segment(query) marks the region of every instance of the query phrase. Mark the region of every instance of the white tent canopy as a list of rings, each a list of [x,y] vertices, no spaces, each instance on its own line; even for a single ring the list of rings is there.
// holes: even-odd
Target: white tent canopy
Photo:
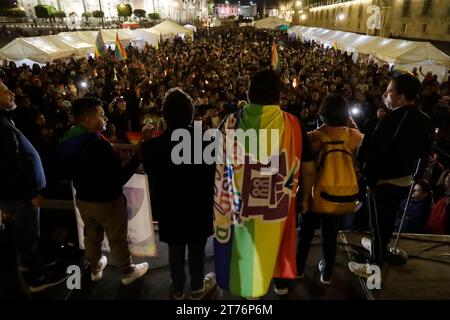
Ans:
[[[450,57],[428,42],[411,41],[399,39],[391,39],[371,36],[339,31],[335,31],[321,28],[313,28],[298,26],[293,26],[288,31],[289,34],[295,33],[297,37],[307,40],[313,40],[326,46],[335,46],[340,50],[353,54],[353,58],[356,60],[359,54],[365,54],[382,63],[386,63],[395,64],[397,68],[410,71],[414,67],[424,66],[424,71],[431,71],[438,75],[439,80],[443,80],[446,76],[447,72],[450,67]]]
[[[73,48],[78,56],[84,56],[95,51],[95,45],[90,43],[85,42],[78,34],[69,32],[65,32],[53,37],[57,39],[67,45]]]
[[[41,63],[51,62],[56,59],[73,57],[82,57],[95,52],[95,48],[98,31],[78,31],[76,32],[63,32],[55,35],[36,37],[17,38],[0,49],[0,58],[14,61],[29,60]],[[103,40],[107,46],[114,45],[117,31],[123,45],[134,44],[132,45],[142,48],[146,42],[155,47],[160,37],[154,33],[141,29],[129,30],[131,29],[109,29],[101,31]],[[193,32],[188,29],[182,31]]]
[[[289,26],[290,23],[277,17],[273,16],[256,21],[255,24],[255,28],[264,29],[274,29],[280,26]]]
[[[450,58],[441,51],[428,42],[409,41],[405,40],[382,38],[377,37],[375,41],[371,41],[358,47],[358,50],[362,53],[369,54],[389,63],[400,64],[420,63],[424,61],[431,61],[437,64],[450,66]]]
[[[178,24],[170,20],[166,20],[161,23],[151,28],[145,29],[147,31],[156,34],[158,37],[161,36],[165,39],[170,39],[174,37],[176,36],[174,35],[188,35],[192,40],[194,37],[193,31]]]
[[[193,31],[193,32],[197,32],[197,27],[189,24],[185,24],[187,25],[184,25],[184,27],[189,29]]]
[[[42,63],[50,62],[60,58],[67,58],[76,54],[76,50],[60,41],[55,41],[55,38],[51,36],[41,36],[43,37],[38,37],[16,38],[4,47],[0,49],[0,58],[16,61],[26,59]]]
[[[102,37],[105,43],[115,43],[116,33],[117,32],[118,32],[120,40],[123,44],[128,44],[130,43],[132,39],[136,37],[131,30],[127,29],[103,29],[101,30],[102,34]],[[95,36],[97,36],[97,32],[95,31],[94,30]]]
[[[152,46],[155,47],[157,46],[158,40],[159,37],[154,33],[150,32],[145,29],[133,29],[135,30],[130,30],[134,35],[142,40],[144,45],[147,43]]]

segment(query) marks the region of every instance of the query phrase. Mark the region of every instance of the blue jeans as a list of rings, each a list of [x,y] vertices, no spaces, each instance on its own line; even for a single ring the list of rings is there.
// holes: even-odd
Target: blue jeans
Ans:
[[[20,258],[22,265],[28,269],[29,269],[31,278],[38,278],[42,273],[42,259],[38,248],[39,228],[39,209],[32,206],[31,201],[21,200],[23,201],[4,202],[0,202],[0,210],[8,217],[5,219],[6,231],[12,236]]]

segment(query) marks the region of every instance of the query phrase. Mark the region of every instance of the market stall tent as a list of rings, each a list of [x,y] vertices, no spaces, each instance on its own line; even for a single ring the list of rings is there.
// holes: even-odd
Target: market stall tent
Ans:
[[[146,42],[147,43],[154,47],[156,47],[159,39],[159,36],[154,33],[146,31],[146,29],[135,29],[131,31],[135,36],[135,38],[133,41],[133,43],[136,39],[137,38],[142,40],[144,46]]]
[[[54,36],[43,36],[39,37],[16,38],[12,41],[0,49],[0,58],[15,61],[27,59],[41,63],[51,62],[57,59],[70,57],[76,55],[76,51],[70,46],[64,44],[64,42],[55,40]]]
[[[262,29],[275,29],[280,27],[281,26],[285,26],[289,27],[290,23],[277,17],[273,16],[258,20],[254,23],[255,28]]]
[[[124,28],[135,29],[140,27],[140,24],[137,22],[129,21],[125,21],[127,22],[122,23],[122,27]]]
[[[306,41],[312,41],[328,46],[332,46],[342,51],[349,53],[353,53],[353,58],[355,62],[361,54],[380,63],[388,63],[401,70],[410,71],[415,67],[424,67],[424,72],[430,71],[438,76],[439,81],[444,80],[450,67],[450,57],[428,42],[411,41],[400,39],[392,39],[331,30],[320,28],[312,28],[301,26],[295,26],[288,29],[289,34],[295,33],[299,39]]]
[[[80,38],[78,34],[71,32],[65,32],[57,35],[58,36],[52,36],[56,39],[71,47],[75,50],[77,56],[84,56],[89,54],[95,52],[95,45],[90,43],[85,42],[82,38]]]
[[[151,28],[145,29],[147,31],[155,34],[159,37],[160,36],[162,36],[164,40],[173,38],[176,35],[181,35],[179,36],[187,35],[192,39],[194,38],[194,34],[193,31],[178,24],[170,20],[166,20],[161,23]]]

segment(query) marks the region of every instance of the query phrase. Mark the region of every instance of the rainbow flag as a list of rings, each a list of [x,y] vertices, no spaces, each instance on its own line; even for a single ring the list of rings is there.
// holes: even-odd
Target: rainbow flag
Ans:
[[[216,165],[214,205],[214,251],[217,282],[220,287],[242,297],[259,297],[266,294],[273,277],[294,279],[296,275],[296,194],[299,179],[302,139],[300,126],[296,117],[280,110],[279,106],[250,104],[245,106],[239,119],[232,115],[225,120],[224,127],[228,129],[241,129],[246,133],[256,128],[258,144],[256,149],[248,143],[236,143],[236,154],[245,155],[245,164],[240,164],[235,161]],[[266,172],[262,169],[268,170],[276,157],[278,161],[278,170]],[[278,136],[272,137],[271,128],[278,132]],[[267,135],[261,134],[260,129],[268,129]],[[226,136],[223,145],[227,146]],[[267,163],[268,156],[270,156],[271,162]],[[263,139],[267,139],[265,144]]]
[[[117,60],[118,61],[122,61],[126,59],[127,57],[126,51],[120,41],[118,34],[118,32],[116,32],[115,43],[115,56]]]
[[[106,46],[102,38],[101,31],[100,29],[99,31],[96,38],[96,52],[95,50],[96,57],[98,57],[102,56],[106,54]]]
[[[271,57],[271,65],[274,71],[278,69],[278,63],[279,65],[278,58],[277,48],[274,40],[272,44]]]

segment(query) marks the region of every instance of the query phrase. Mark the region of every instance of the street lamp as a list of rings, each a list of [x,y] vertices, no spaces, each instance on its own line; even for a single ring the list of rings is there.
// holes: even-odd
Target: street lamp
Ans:
[[[298,7],[302,6],[302,2],[300,1],[296,1],[296,7]]]
[[[345,15],[346,14],[342,13],[338,15],[338,19],[339,21],[343,21],[345,19]]]

